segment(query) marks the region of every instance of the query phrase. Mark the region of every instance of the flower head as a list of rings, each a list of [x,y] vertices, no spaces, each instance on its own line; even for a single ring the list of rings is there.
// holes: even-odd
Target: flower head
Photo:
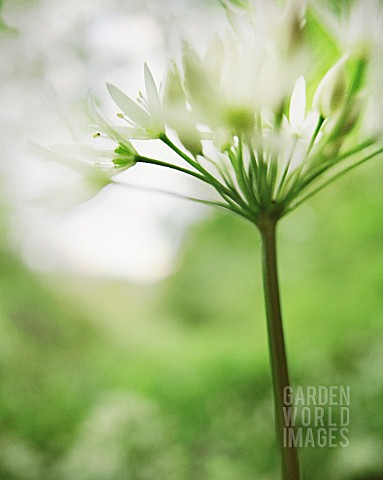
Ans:
[[[225,208],[258,224],[265,215],[279,219],[340,175],[382,151],[380,136],[368,136],[359,127],[367,106],[365,73],[373,56],[367,54],[364,18],[357,17],[360,1],[349,11],[346,41],[340,44],[340,57],[319,80],[315,62],[308,61],[313,53],[312,39],[307,36],[306,2],[302,0],[289,0],[282,5],[276,1],[241,0],[224,4],[231,29],[224,37],[214,36],[205,55],[201,58],[188,44],[184,45],[182,65],[171,63],[162,91],[158,87],[147,65],[144,70],[146,96],[140,93],[137,103],[115,86],[108,84],[109,93],[121,112],[117,114],[128,125],[117,125],[106,119],[93,102],[89,101],[88,110],[97,130],[113,142],[113,149],[96,154],[103,157],[101,168],[112,167],[112,171],[121,171],[139,163],[148,163],[173,169],[198,179],[214,188],[220,199],[203,202]],[[131,142],[135,139],[159,139],[175,152],[183,162],[183,166],[140,155]],[[382,10],[374,0],[368,0],[369,7],[378,9],[373,21],[380,22]],[[317,28],[316,35],[324,46],[329,37],[324,28]],[[306,99],[306,80],[309,92],[315,92],[311,103]]]

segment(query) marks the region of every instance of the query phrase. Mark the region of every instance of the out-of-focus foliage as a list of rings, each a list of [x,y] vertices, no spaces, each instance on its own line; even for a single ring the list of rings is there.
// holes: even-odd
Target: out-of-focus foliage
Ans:
[[[233,479],[274,478],[277,465],[273,440],[271,398],[261,292],[257,234],[254,228],[228,215],[216,214],[191,229],[180,257],[178,271],[164,283],[140,288],[118,283],[83,279],[37,278],[3,247],[1,259],[1,394],[1,438],[0,473],[5,480],[56,478],[117,480],[121,478]],[[354,479],[383,471],[381,460],[383,421],[380,406],[383,400],[382,365],[382,237],[381,166],[377,161],[327,191],[281,225],[281,271],[288,346],[294,382],[301,385],[343,384],[352,386],[350,444],[346,449],[302,449],[303,466],[312,478]]]

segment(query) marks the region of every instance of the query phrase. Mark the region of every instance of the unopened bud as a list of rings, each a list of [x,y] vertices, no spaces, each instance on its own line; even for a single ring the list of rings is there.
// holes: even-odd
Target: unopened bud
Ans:
[[[194,125],[191,124],[187,126],[181,126],[176,130],[179,138],[181,142],[188,151],[194,156],[202,155],[202,151],[203,149],[198,130]]]
[[[222,152],[229,150],[232,146],[233,142],[233,137],[227,129],[223,128],[219,128],[214,132],[213,137],[213,142],[216,148],[220,150]]]
[[[326,118],[337,111],[342,106],[345,96],[346,90],[346,86],[344,70],[345,56],[330,68],[321,81],[315,93],[313,101],[313,109],[319,112],[322,117]]]
[[[306,0],[293,0],[286,3],[286,8],[279,27],[279,36],[281,40],[281,44],[285,49],[287,54],[294,54],[300,49],[303,44],[306,7]]]

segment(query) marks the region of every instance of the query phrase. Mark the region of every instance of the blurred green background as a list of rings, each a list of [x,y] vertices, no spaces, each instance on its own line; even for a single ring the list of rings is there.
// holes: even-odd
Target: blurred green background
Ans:
[[[2,479],[167,479],[277,479],[270,385],[259,264],[259,243],[254,227],[228,215],[216,213],[190,228],[181,250],[177,272],[164,281],[144,287],[103,279],[42,276],[28,271],[2,237],[1,255],[0,418],[0,470]],[[382,349],[383,243],[381,190],[383,171],[377,160],[332,187],[281,224],[280,261],[287,339],[293,380],[295,385],[351,385],[350,447],[343,449],[302,449],[301,456],[308,479],[382,478],[383,388],[383,362]]]
[[[27,268],[9,230],[13,213],[10,203],[4,197],[0,217],[0,476],[4,480],[277,480],[278,474],[260,267],[259,239],[253,226],[227,214],[215,212],[189,226],[178,254],[177,267],[165,280],[145,284],[60,273],[39,274]],[[293,383],[297,385],[351,385],[350,447],[346,448],[304,448],[300,453],[306,480],[377,480],[383,478],[383,325],[383,244],[382,159],[377,159],[332,186],[283,221],[280,227],[280,269],[286,333]]]

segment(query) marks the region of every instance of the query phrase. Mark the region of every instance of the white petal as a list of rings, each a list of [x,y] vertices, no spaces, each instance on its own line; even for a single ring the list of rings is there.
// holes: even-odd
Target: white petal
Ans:
[[[302,126],[301,133],[301,137],[303,141],[305,141],[309,142],[311,139],[318,125],[319,119],[320,116],[318,112],[312,112],[310,113],[309,113]],[[317,140],[319,139],[319,135],[317,135]]]
[[[93,122],[95,122],[97,127],[111,139],[117,143],[122,144],[125,148],[133,153],[136,153],[136,151],[131,143],[128,139],[131,138],[135,138],[129,136],[129,130],[125,127],[120,127],[114,125],[105,118],[98,108],[93,98],[88,95],[87,102],[86,111]]]
[[[148,101],[151,112],[155,117],[160,118],[161,116],[161,104],[157,88],[152,74],[146,62],[144,68],[145,84],[147,96]]]
[[[298,132],[303,124],[305,118],[306,110],[306,86],[304,76],[300,76],[295,85],[293,92],[291,96],[290,104],[289,115],[290,124],[294,132]]]
[[[217,33],[213,38],[209,46],[206,54],[203,61],[204,67],[214,80],[219,81],[220,76],[222,69],[225,56],[224,47],[220,37]]]
[[[202,65],[202,63],[199,57],[191,47],[184,43],[183,56],[183,61],[184,73],[186,85],[192,100],[194,100],[200,104],[206,106],[206,104],[211,98],[213,88],[210,84]]]
[[[116,104],[123,112],[126,115],[136,124],[145,128],[150,124],[150,116],[140,107],[131,99],[124,93],[114,85],[107,83],[107,87],[110,95]]]
[[[75,143],[73,144],[60,144],[52,145],[50,148],[55,152],[62,156],[75,159],[81,161],[90,161],[94,163],[99,159],[109,159],[110,163],[115,156],[114,149],[108,148],[98,148],[96,145]]]
[[[61,154],[50,149],[41,146],[30,141],[29,146],[32,152],[33,152],[40,158],[58,163],[74,172],[84,176],[88,175],[92,170],[93,167],[86,162],[81,162],[77,160]]]
[[[172,65],[168,70],[167,77],[165,85],[164,100],[163,100],[165,115],[169,115],[174,108],[181,109],[185,110],[186,106],[186,102],[185,95],[182,85],[181,76],[179,70],[176,65]]]
[[[130,139],[143,140],[147,140],[159,137],[155,134],[151,134],[149,131],[142,128],[120,127],[116,127],[116,131],[121,131],[121,133],[125,136]]]

